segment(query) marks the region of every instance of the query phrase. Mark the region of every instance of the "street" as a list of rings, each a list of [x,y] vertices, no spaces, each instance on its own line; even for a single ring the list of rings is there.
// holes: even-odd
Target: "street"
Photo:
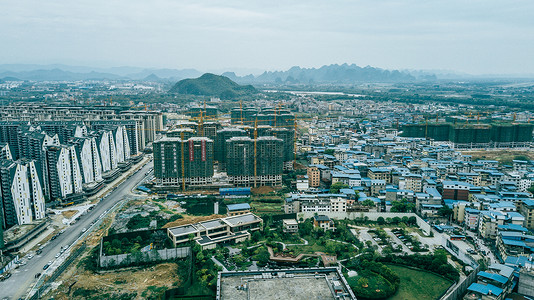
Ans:
[[[145,173],[153,166],[152,162],[149,162],[109,193],[107,197],[100,202],[91,210],[74,224],[66,228],[64,232],[55,239],[45,244],[43,251],[40,255],[35,255],[32,259],[27,261],[27,264],[12,271],[12,277],[0,283],[0,298],[16,299],[25,298],[37,279],[34,277],[39,273],[44,273],[43,267],[50,261],[54,262],[57,254],[61,252],[61,247],[69,246],[82,235],[82,230],[90,228],[92,222],[97,220],[103,214],[107,213],[110,208],[123,199],[124,199],[139,182],[145,178]],[[57,267],[60,263],[54,263],[52,267]],[[64,259],[66,255],[59,257]]]

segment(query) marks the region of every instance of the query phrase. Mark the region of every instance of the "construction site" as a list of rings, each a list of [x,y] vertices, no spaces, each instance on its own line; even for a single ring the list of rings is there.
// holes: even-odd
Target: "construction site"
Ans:
[[[217,286],[217,300],[223,300],[231,299],[234,300],[264,300],[287,299],[356,299],[346,280],[338,268],[308,268],[306,269],[288,269],[259,271],[223,272],[219,272]]]
[[[428,121],[422,124],[408,124],[403,126],[403,131],[402,136],[409,137],[432,139],[436,141],[448,141],[452,143],[455,148],[519,148],[530,147],[533,137],[534,124],[524,123],[502,123],[484,124],[480,123],[476,124],[429,123]]]
[[[273,108],[260,109],[239,107],[231,111],[230,126],[221,126],[227,119],[219,118],[216,112],[204,104],[204,111],[200,105],[186,112],[191,115],[187,121],[182,120],[173,124],[162,139],[153,142],[155,189],[178,189],[182,191],[199,186],[207,188],[215,188],[237,186],[249,187],[278,186],[282,184],[282,171],[293,169],[296,152],[296,116],[279,105]]]

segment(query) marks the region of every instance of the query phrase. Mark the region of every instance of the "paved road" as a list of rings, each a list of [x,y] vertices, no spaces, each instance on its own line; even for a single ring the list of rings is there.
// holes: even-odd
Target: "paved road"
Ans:
[[[127,179],[114,190],[91,211],[86,215],[81,217],[76,223],[66,228],[65,232],[57,237],[55,240],[52,240],[45,246],[41,255],[37,255],[33,258],[24,266],[22,266],[15,270],[10,278],[0,283],[0,299],[8,298],[13,299],[25,298],[33,285],[36,282],[35,275],[43,272],[43,267],[47,262],[56,260],[55,255],[60,252],[62,246],[69,245],[73,243],[82,233],[82,228],[89,228],[92,222],[97,219],[104,213],[130,193],[131,189],[135,187],[139,182],[145,178],[145,173],[154,165],[151,161],[142,168]],[[59,262],[52,265],[57,267]]]
[[[478,245],[479,249],[485,251],[485,255],[480,254],[482,255],[480,256],[485,257],[489,264],[495,263],[499,263],[499,261],[489,247],[487,247],[487,246],[482,239],[479,239],[475,233],[468,231],[466,231],[467,235],[471,236],[474,240],[477,245]]]

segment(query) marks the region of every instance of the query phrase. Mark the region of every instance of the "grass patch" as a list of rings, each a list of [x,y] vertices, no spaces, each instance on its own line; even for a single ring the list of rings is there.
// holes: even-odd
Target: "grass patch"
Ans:
[[[462,155],[463,154],[471,155],[473,160],[479,160],[477,159],[488,160],[494,160],[498,161],[501,165],[504,164],[511,164],[514,159],[519,159],[521,160],[530,159],[530,160],[534,159],[534,155],[531,151],[517,150],[493,150],[491,151],[462,151]]]
[[[288,250],[295,252],[297,255],[301,253],[308,254],[313,254],[316,252],[326,252],[326,250],[325,246],[320,245],[316,243],[312,243],[314,244],[303,245],[293,246],[287,246]]]
[[[416,299],[420,300],[431,299],[436,299],[449,288],[452,282],[437,275],[420,270],[416,270],[396,265],[386,265],[400,277],[400,285],[396,294],[389,298],[389,300],[407,300]]]
[[[280,203],[275,203],[255,202],[251,202],[250,204],[252,209],[256,212],[260,214],[277,214],[281,212],[282,210],[282,204]]]

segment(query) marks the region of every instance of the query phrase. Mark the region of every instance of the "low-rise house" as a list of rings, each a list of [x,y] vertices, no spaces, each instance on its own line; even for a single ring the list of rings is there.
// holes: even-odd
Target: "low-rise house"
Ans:
[[[291,233],[295,233],[298,232],[298,222],[294,219],[285,219],[281,222],[283,222],[283,232]]]
[[[520,211],[519,211],[525,218],[524,226],[529,229],[534,229],[534,200],[523,200],[520,205],[519,207]]]
[[[296,187],[298,191],[304,191],[309,190],[310,185],[309,184],[309,180],[307,175],[298,175],[296,179]]]
[[[481,211],[477,209],[469,208],[465,208],[465,224],[468,229],[473,231],[477,229],[479,224],[480,213]]]
[[[467,288],[468,292],[464,298],[464,300],[475,300],[479,299],[484,300],[499,300],[504,299],[504,294],[502,289],[490,284],[473,283]]]
[[[324,215],[317,215],[313,217],[314,227],[318,227],[324,229],[326,232],[326,230],[330,230],[334,231],[335,230],[334,223],[328,216]]]
[[[167,229],[167,233],[169,237],[173,242],[175,246],[179,246],[187,244],[192,240],[198,243],[204,249],[210,249],[215,248],[218,243],[235,242],[241,242],[250,238],[251,232],[261,230],[263,222],[261,218],[251,213],[229,217],[210,220],[197,223],[173,227]]]
[[[506,221],[506,216],[502,213],[495,211],[481,211],[479,219],[479,224],[478,229],[479,233],[483,238],[488,239],[493,239],[493,240],[497,238],[497,227],[500,225],[504,225],[505,219]]]
[[[229,216],[233,216],[245,214],[250,213],[251,208],[249,204],[247,203],[239,203],[237,204],[228,204],[227,207],[227,215]]]
[[[511,231],[499,231],[497,238],[496,245],[498,251],[502,259],[505,260],[509,256],[529,256],[534,253],[534,236],[525,234],[523,232]]]

